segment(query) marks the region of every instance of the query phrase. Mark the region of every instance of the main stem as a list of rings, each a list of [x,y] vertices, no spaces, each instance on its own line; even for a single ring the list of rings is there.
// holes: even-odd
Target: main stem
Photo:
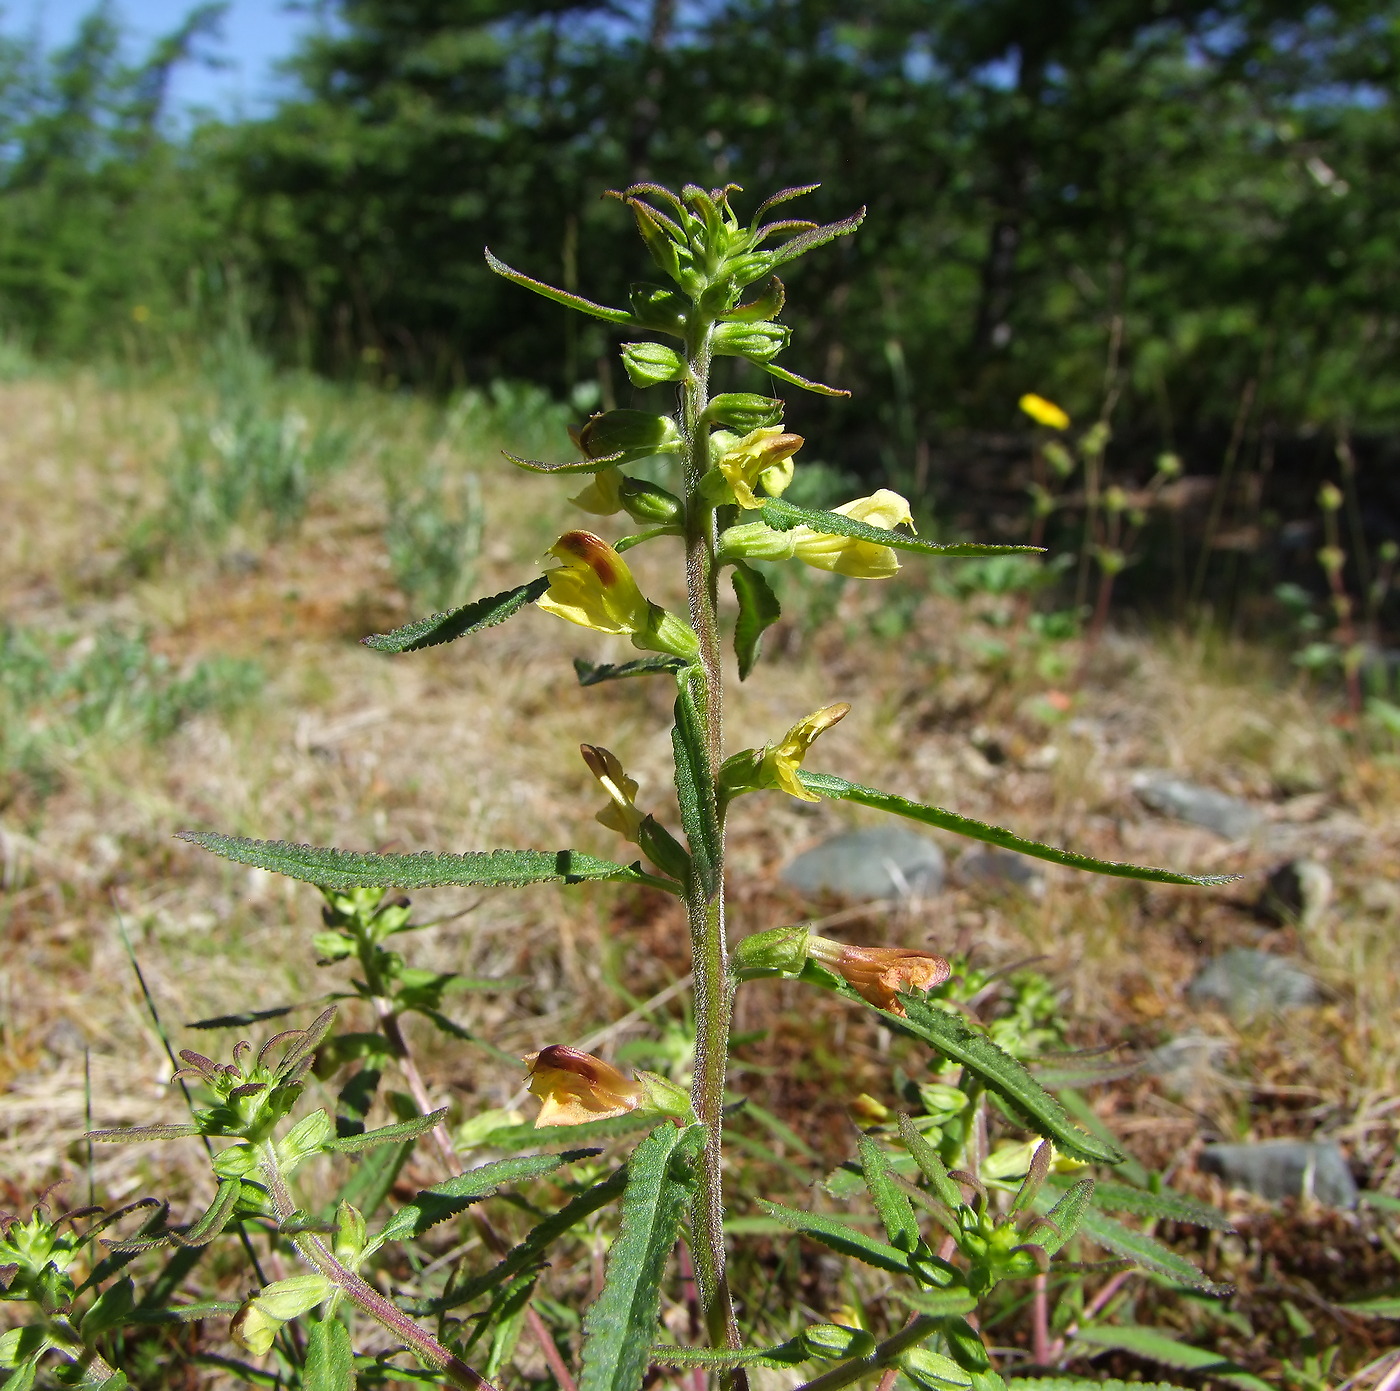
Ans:
[[[705,1132],[692,1219],[695,1270],[710,1340],[715,1345],[739,1346],[738,1330],[726,1278],[722,1215],[722,1111],[730,1027],[732,990],[728,975],[724,896],[723,827],[721,823],[714,890],[709,894],[693,875],[686,894],[695,986],[696,1048],[692,1103]],[[686,439],[686,566],[690,619],[699,640],[701,677],[700,704],[708,767],[700,796],[718,807],[718,773],[722,758],[722,680],[717,612],[716,529],[715,507],[701,494],[700,481],[709,468],[709,430],[703,416],[708,405],[711,321],[692,322],[686,343],[689,373],[684,385],[683,427]]]

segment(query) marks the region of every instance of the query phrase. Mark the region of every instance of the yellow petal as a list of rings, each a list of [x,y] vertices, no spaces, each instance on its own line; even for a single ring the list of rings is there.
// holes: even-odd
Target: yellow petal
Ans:
[[[1062,408],[1045,398],[1034,393],[1026,393],[1020,397],[1018,404],[1021,410],[1038,423],[1062,431],[1068,428],[1071,422],[1069,416]]]
[[[563,561],[562,566],[548,572],[549,590],[536,602],[538,607],[576,624],[609,634],[630,635],[644,630],[649,618],[649,607],[624,561],[611,546],[587,531],[571,531],[562,537],[548,552]]]

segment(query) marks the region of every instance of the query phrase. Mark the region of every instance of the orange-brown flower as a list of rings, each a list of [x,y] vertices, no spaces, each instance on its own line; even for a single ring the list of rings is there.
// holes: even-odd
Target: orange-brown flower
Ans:
[[[917,949],[897,947],[860,947],[838,943],[813,935],[808,944],[808,953],[843,977],[869,1004],[892,1013],[904,1015],[905,1011],[897,997],[900,992],[927,990],[947,980],[951,969],[947,959]]]
[[[530,1066],[528,1090],[543,1103],[535,1126],[576,1125],[616,1117],[634,1110],[643,1099],[643,1088],[600,1058],[565,1045],[551,1045],[522,1059]]]

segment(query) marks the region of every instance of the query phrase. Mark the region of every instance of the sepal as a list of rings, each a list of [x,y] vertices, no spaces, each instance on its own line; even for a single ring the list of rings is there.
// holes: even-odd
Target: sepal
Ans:
[[[584,452],[591,460],[622,464],[660,455],[678,453],[683,446],[682,436],[674,421],[669,417],[627,409],[618,409],[592,417],[580,431],[579,442]]]
[[[668,382],[678,382],[684,379],[688,371],[685,361],[672,349],[662,344],[649,342],[624,343],[621,350],[624,367],[632,384],[640,389]]]
[[[767,365],[789,344],[792,330],[785,325],[764,322],[748,323],[734,321],[717,324],[712,337],[712,350],[718,356],[739,356],[760,365]]]

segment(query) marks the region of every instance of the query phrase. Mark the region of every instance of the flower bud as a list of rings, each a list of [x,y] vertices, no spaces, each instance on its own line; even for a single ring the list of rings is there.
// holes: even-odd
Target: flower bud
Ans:
[[[763,503],[752,490],[760,485],[769,496],[779,496],[791,482],[794,468],[792,457],[804,442],[802,436],[784,432],[777,425],[757,428],[723,451],[716,462],[716,467],[736,502],[744,509],[755,510]]]
[[[638,1107],[643,1095],[642,1087],[599,1058],[565,1045],[551,1045],[523,1059],[530,1067],[528,1090],[543,1103],[535,1127],[583,1124],[627,1114]]]
[[[760,787],[777,788],[803,801],[816,802],[821,798],[803,786],[797,775],[811,746],[821,734],[845,717],[852,707],[844,702],[822,708],[791,726],[780,745],[766,747],[758,772],[756,785]]]
[[[592,459],[606,459],[621,464],[655,456],[679,452],[683,445],[681,434],[674,421],[669,417],[628,409],[618,409],[594,416],[584,425],[579,435],[579,444],[585,454]]]
[[[612,752],[603,747],[583,744],[580,749],[586,765],[608,795],[610,802],[595,818],[602,825],[616,831],[635,844],[639,838],[643,817],[633,801],[639,789],[637,782],[626,774],[620,762]]]
[[[897,997],[900,992],[925,991],[945,982],[951,973],[950,963],[944,958],[917,949],[896,947],[858,947],[832,941],[813,934],[809,940],[808,954],[843,978],[869,1003],[890,1013],[904,1016],[905,1012]]]
[[[1168,451],[1159,455],[1156,461],[1156,469],[1158,474],[1169,480],[1181,476],[1183,465],[1180,456],[1173,452]]]
[[[1343,493],[1334,483],[1328,482],[1323,484],[1318,493],[1318,504],[1325,512],[1336,512],[1341,508],[1343,501]]]
[[[898,1363],[900,1369],[919,1391],[962,1391],[972,1385],[972,1378],[956,1362],[941,1354],[916,1346],[901,1354]]]
[[[1018,404],[1020,409],[1038,423],[1060,431],[1067,429],[1071,423],[1070,418],[1063,409],[1051,401],[1034,393],[1026,393],[1020,397]]]
[[[623,477],[619,488],[620,506],[638,523],[658,525],[668,525],[680,521],[683,506],[680,499],[664,488],[640,479]]]
[[[684,336],[689,300],[675,290],[650,283],[639,283],[631,286],[629,292],[629,305],[633,316],[641,326],[652,331],[669,333],[678,336]]]
[[[775,976],[799,976],[808,955],[809,928],[798,926],[771,929],[748,936],[736,943],[731,956],[731,970],[737,979],[744,980]]]
[[[711,398],[706,412],[710,420],[745,433],[759,428],[778,425],[783,416],[783,401],[753,393],[721,393]]]
[[[763,322],[748,324],[740,322],[725,322],[716,326],[712,338],[712,350],[716,356],[739,356],[759,364],[765,364],[773,360],[788,344],[792,331],[785,325]]]
[[[661,344],[649,342],[623,344],[621,351],[625,370],[633,385],[639,388],[683,380],[687,370],[685,362],[674,350]]]
[[[367,1225],[361,1212],[348,1202],[342,1201],[338,1206],[334,1250],[335,1258],[351,1269],[357,1268],[363,1254],[367,1238]]]
[[[1070,453],[1060,441],[1051,439],[1044,444],[1042,452],[1047,462],[1060,479],[1068,478],[1075,470],[1075,461]]]
[[[292,1277],[266,1286],[260,1293],[244,1303],[232,1320],[230,1333],[234,1342],[254,1355],[262,1355],[269,1350],[277,1334],[286,1323],[308,1312],[326,1300],[334,1292],[332,1282],[324,1275],[312,1273]]]
[[[840,1360],[867,1356],[877,1346],[874,1337],[865,1330],[834,1323],[812,1324],[801,1332],[798,1339],[809,1356],[826,1360]]]

